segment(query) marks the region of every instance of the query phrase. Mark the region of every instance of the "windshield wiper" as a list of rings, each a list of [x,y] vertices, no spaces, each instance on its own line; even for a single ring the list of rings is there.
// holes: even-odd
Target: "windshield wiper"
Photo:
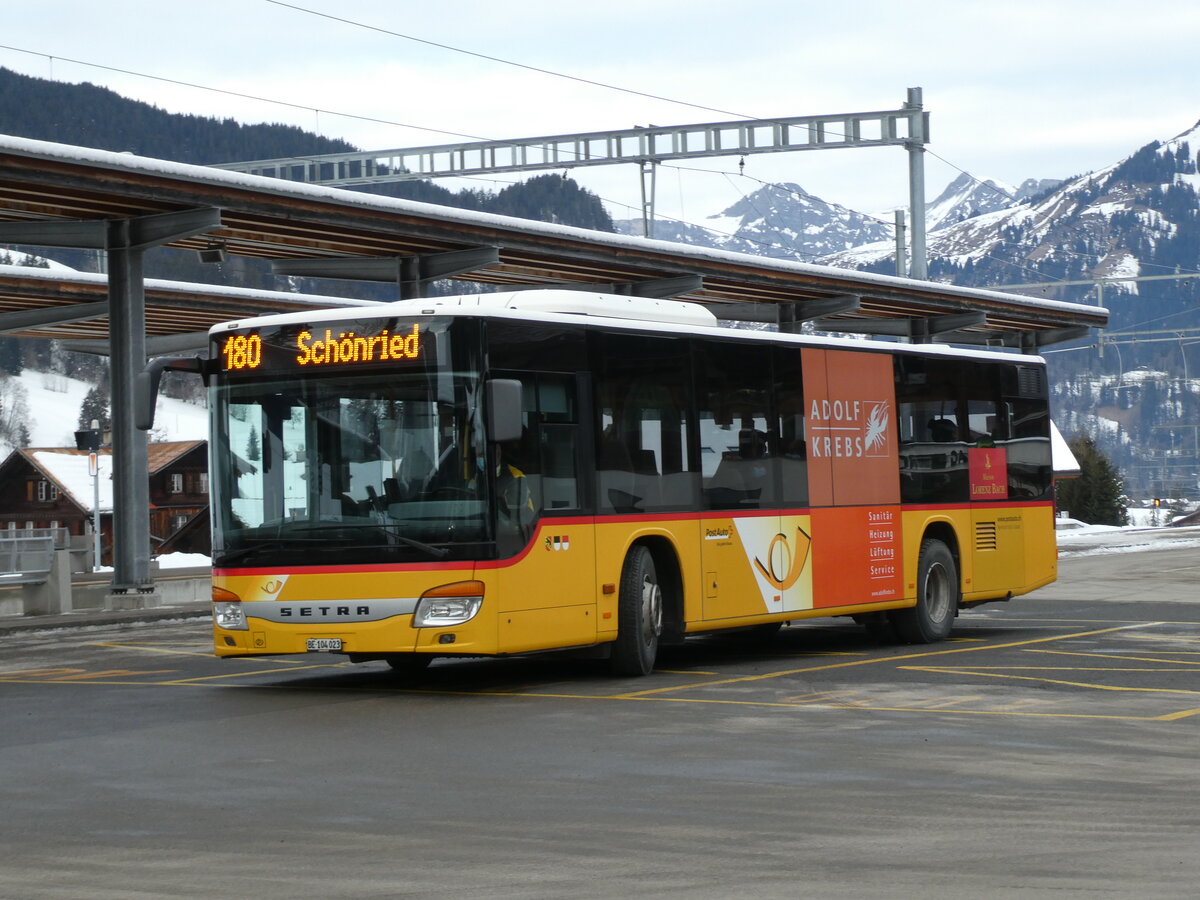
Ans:
[[[264,539],[257,543],[234,550],[221,557],[220,564],[227,565],[261,550],[287,550],[295,543],[318,544],[327,542],[329,538],[319,536],[322,531],[333,532],[351,529],[370,529],[383,532],[388,538],[406,546],[418,549],[437,559],[445,558],[450,552],[447,548],[439,547],[396,533],[388,525],[379,523],[330,523],[290,528],[287,537]],[[296,535],[297,531],[308,532],[303,536]]]
[[[400,543],[424,551],[438,559],[443,558],[449,554],[449,550],[446,548],[433,546],[424,542],[401,535],[390,532],[388,532],[389,536]]]
[[[449,555],[450,551],[443,547],[435,547],[431,544],[411,538],[397,532],[396,527],[386,522],[332,522],[320,524],[313,524],[292,529],[307,532],[335,532],[352,528],[370,528],[388,535],[389,539],[394,540],[407,547],[413,547],[428,554],[435,559],[441,559]],[[318,538],[301,538],[297,540],[321,540]]]
[[[278,550],[286,548],[286,543],[279,539],[266,539],[250,545],[224,553],[219,558],[214,555],[213,566],[218,567],[230,565],[248,556],[263,550],[270,549]]]

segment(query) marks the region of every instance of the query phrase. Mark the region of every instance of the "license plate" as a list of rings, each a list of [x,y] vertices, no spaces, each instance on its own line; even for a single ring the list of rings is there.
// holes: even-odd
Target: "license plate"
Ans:
[[[342,639],[322,638],[320,639],[307,639],[306,644],[307,651],[338,651],[342,649]]]

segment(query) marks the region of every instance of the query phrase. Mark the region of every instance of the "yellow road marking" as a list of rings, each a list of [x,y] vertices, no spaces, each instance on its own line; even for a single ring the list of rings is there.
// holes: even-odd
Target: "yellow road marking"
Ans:
[[[916,706],[869,705],[865,699],[849,700],[862,692],[853,690],[818,692],[772,701],[661,696],[676,691],[763,680],[791,675],[863,665],[921,659],[982,650],[1019,648],[1104,634],[1180,623],[1115,621],[1125,623],[1113,627],[989,645],[984,638],[959,638],[953,643],[973,643],[977,646],[946,648],[888,657],[872,657],[704,682],[605,695],[519,691],[452,691],[432,689],[382,687],[400,693],[411,693],[577,700],[634,700],[807,710],[813,709],[928,713],[932,710],[955,715],[1000,715],[1039,718],[1065,718],[1171,722],[1200,715],[1200,708],[1182,710],[1155,716],[1141,716],[1024,711],[1020,708],[1054,701],[1027,699],[988,709],[950,708],[984,699],[979,696],[940,699]],[[21,671],[0,675],[0,681],[43,684],[53,682],[141,686],[191,686],[268,688],[306,690],[306,685],[227,684],[228,679],[351,666],[348,662],[296,666],[293,659],[259,658],[255,661],[289,668],[261,669],[163,681],[116,681],[108,679],[125,675],[158,674],[174,670],[108,670],[91,673],[76,669],[52,669]],[[1038,682],[1116,692],[1198,694],[1196,690],[1124,687],[1004,674],[1008,671],[1095,671],[1142,672],[1195,671],[1191,668],[1055,667],[976,667],[900,666],[907,670]],[[1116,662],[1139,661],[1195,666],[1192,661],[1134,657],[1051,649],[1030,649],[1026,652],[1098,657]],[[192,656],[209,654],[175,649],[132,642],[102,642],[95,646]],[[863,656],[862,652],[805,652],[795,655],[825,658],[832,656]],[[660,673],[699,676],[717,676],[721,673],[698,670],[655,670]],[[1147,641],[1195,639],[1144,634],[1129,634],[1131,638]],[[379,692],[382,688],[353,686],[341,690]],[[1142,652],[1186,655],[1195,651],[1146,651]],[[67,677],[47,678],[57,672]],[[1082,623],[1080,619],[1059,621]],[[188,647],[194,643],[176,642]]]
[[[142,644],[130,642],[94,642],[90,645],[114,649],[125,649],[138,650],[176,655],[197,656],[208,659],[219,659],[211,651],[203,652],[180,651],[160,648],[147,644]],[[255,662],[260,663],[269,662],[281,665],[295,665],[295,658],[279,659],[268,657],[252,657]],[[240,661],[244,658],[232,658]],[[210,646],[205,643],[200,646]]]
[[[638,698],[657,694],[730,684],[746,683],[813,672],[881,663],[887,663],[955,654],[1029,646],[1033,644],[1067,640],[1126,630],[1134,628],[1150,627],[1161,623],[1137,623],[1109,628],[999,644],[985,644],[968,647],[951,648],[889,657],[877,657],[804,668],[783,670],[747,676],[732,677],[721,681],[662,687],[614,695],[622,699]]]
[[[1074,656],[1092,658],[1101,658],[1116,661],[1167,662],[1178,663],[1185,666],[1200,666],[1200,661],[1193,662],[1189,660],[1162,660],[1137,656],[1128,656],[1118,651],[1103,653],[1057,650],[1031,649],[1024,652],[1066,656]],[[1171,651],[1161,651],[1166,653]]]
[[[92,683],[138,685],[153,684],[154,682],[115,681],[111,679],[135,676],[163,674],[178,671],[173,669],[147,670],[114,669],[100,670],[91,670],[75,668],[53,668],[28,670],[6,673],[0,677],[0,682],[9,683],[34,683],[38,684],[55,683]]]
[[[1027,666],[1023,665],[1003,666],[978,666],[972,668],[982,671],[1016,671],[1020,672],[1065,671],[1125,673],[1125,672],[1140,673],[1195,672],[1190,663],[1185,667],[1176,668],[1165,666],[1148,667],[1080,666]],[[915,670],[917,667],[901,667]],[[934,671],[935,667],[931,667],[929,671]]]
[[[211,650],[204,652],[176,650],[146,645],[132,644],[117,642],[94,642],[90,645],[113,649],[127,649],[155,653],[174,655],[194,656],[208,658],[214,658]]]
[[[778,708],[799,711],[815,710],[875,712],[926,713],[932,711],[927,707],[899,706],[878,706],[858,704],[820,703],[794,703],[774,701],[760,701],[650,696],[646,697],[629,697],[621,695],[592,695],[557,693],[552,694],[504,691],[473,691],[406,688],[396,689],[395,693],[412,694],[481,697],[509,697],[519,699],[544,699],[636,702]],[[1024,712],[1012,710],[984,709],[938,709],[939,713],[947,715],[976,716],[1001,716],[1031,718],[1147,722],[1170,721],[1200,714],[1200,709],[1182,711],[1155,716],[1050,712]],[[203,684],[196,686],[235,689],[255,688],[279,690],[307,690],[307,688],[284,684],[250,685],[219,685]],[[380,689],[355,687],[338,690],[378,693]]]
[[[1191,650],[1169,649],[1156,650],[1148,647],[1138,648],[1137,652],[1146,654],[1163,655],[1168,654],[1186,656],[1200,656],[1200,650]]]
[[[1088,688],[1102,691],[1119,692],[1179,694],[1194,695],[1200,694],[1199,690],[1163,688],[1131,687],[1069,681],[989,672],[985,667],[972,668],[907,666],[903,669],[938,674],[968,675],[1022,681],[1028,681],[1065,686]]]
[[[1165,721],[1175,721],[1200,714],[1200,708],[1195,709],[1186,710],[1168,714],[1158,717],[1158,720]]]
[[[821,691],[782,698],[783,701],[799,705],[826,702],[842,698],[854,697],[862,692],[856,690],[836,690],[832,691]]]
[[[976,620],[981,624],[992,625],[999,622],[1063,623],[1077,625],[1085,625],[1118,623],[1135,624],[1139,620],[1123,619],[1086,619],[1047,617],[1032,618],[1002,615],[994,618]],[[1187,621],[1177,621],[1163,620],[1152,624],[1191,627],[1196,627],[1200,624],[1197,620]],[[970,623],[972,619],[963,619],[964,623]]]
[[[355,664],[348,662],[306,665],[302,666],[297,666],[284,670],[277,669],[269,670],[243,671],[232,672],[213,676],[200,676],[156,683],[163,685],[185,685],[216,681],[238,677],[245,677],[266,674],[278,675],[282,672],[304,671],[315,669],[340,668],[348,667]]]
[[[991,707],[992,711],[999,712],[1012,712],[1024,709],[1030,707],[1041,707],[1057,705],[1060,701],[1037,699],[1039,698],[1021,698],[1012,700],[1006,703]]]
[[[1137,640],[1156,641],[1162,641],[1166,640],[1193,643],[1200,642],[1200,635],[1196,636],[1174,635],[1130,635]]]
[[[57,668],[25,670],[18,670],[14,672],[5,673],[2,677],[3,679],[24,677],[33,678],[83,672],[87,670],[75,668],[55,667]]]
[[[944,709],[948,707],[985,699],[980,695],[971,696],[954,699],[948,699],[940,701],[933,701],[925,705],[927,709]]]

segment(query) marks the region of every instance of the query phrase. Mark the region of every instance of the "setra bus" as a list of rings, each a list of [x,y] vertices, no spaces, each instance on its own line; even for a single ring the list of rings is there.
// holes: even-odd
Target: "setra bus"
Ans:
[[[660,645],[723,629],[772,630],[789,621],[841,615],[910,643],[946,639],[961,608],[1027,593],[1057,577],[1046,369],[1041,358],[958,348],[730,329],[697,304],[555,290],[529,290],[267,316],[215,326],[209,336],[214,643],[217,656],[330,652],[413,670],[437,656],[509,655],[570,648],[605,654],[618,674],[650,673]]]

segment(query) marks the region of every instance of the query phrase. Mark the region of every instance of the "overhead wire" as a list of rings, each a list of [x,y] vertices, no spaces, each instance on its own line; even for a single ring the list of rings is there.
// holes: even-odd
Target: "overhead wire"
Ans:
[[[645,98],[741,118],[756,118],[750,115],[671,98],[535,66],[442,43],[339,16],[280,0],[263,0],[273,5],[418,43],[534,72]]]
[[[0,43],[0,49],[8,50],[131,76],[272,104],[345,118],[466,138],[473,140],[495,140],[481,136],[326,109],[182,80],[84,60],[32,50]],[[729,233],[702,224],[660,215],[659,218],[684,224],[727,237],[734,237],[764,248],[780,250],[798,256],[816,259],[821,255],[803,251],[781,244]],[[515,184],[520,182],[474,176],[459,176],[467,180],[489,181],[500,184]],[[622,201],[601,197],[604,202],[630,209],[634,208]]]
[[[751,115],[664,96],[565,73],[463,48],[351,19],[283,0],[264,0],[269,4],[332,21],[492,62],[640,97],[741,118],[752,119]],[[227,95],[309,111],[355,120],[481,141],[496,140],[477,135],[320,108],[302,104],[161,76],[0,44],[0,48],[45,57],[53,63],[55,59],[104,70]],[[969,178],[976,184],[1008,200],[1013,199],[1011,195],[926,147],[925,152]],[[671,166],[680,170],[719,172],[727,177],[733,174],[800,196],[785,186],[746,175],[742,165],[737,173],[678,166]],[[1020,271],[1041,275],[1038,270],[985,253],[983,257],[1014,266]],[[776,244],[745,238],[753,243],[816,258],[817,254],[809,254]],[[1057,253],[1098,261],[1102,256],[1057,248]],[[867,213],[859,213],[862,217],[877,220],[886,227],[895,227],[893,223]],[[709,227],[676,219],[676,221],[716,233],[725,233]]]
[[[493,140],[481,136],[367,116],[323,109],[309,105],[196,83],[73,58],[36,51],[0,43],[0,49],[13,51],[102,70],[225,95],[313,112],[374,123],[466,138],[473,140]]]

